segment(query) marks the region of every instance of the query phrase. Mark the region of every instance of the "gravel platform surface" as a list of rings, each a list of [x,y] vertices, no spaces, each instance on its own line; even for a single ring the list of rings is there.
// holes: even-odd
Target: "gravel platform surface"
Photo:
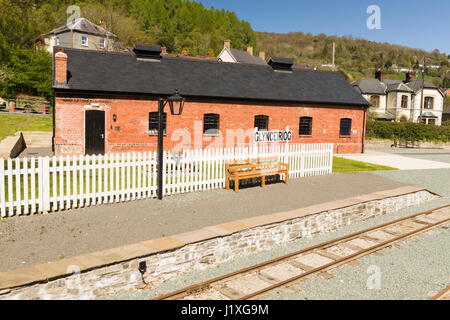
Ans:
[[[279,290],[263,297],[271,299],[425,299],[445,288],[450,282],[450,254],[449,250],[450,236],[450,229],[437,229],[427,233],[423,234],[400,243],[400,247],[384,250],[385,256],[369,256],[358,259],[361,263],[359,267],[344,266],[331,272],[336,276],[328,280],[313,275],[299,285],[300,291]],[[345,227],[337,231],[297,241],[289,245],[276,247],[271,250],[236,259],[231,262],[199,271],[193,271],[173,279],[150,289],[133,291],[124,291],[112,296],[104,297],[104,299],[149,299],[168,292],[246,267],[292,252],[329,240],[403,217],[450,203],[450,169],[439,169],[435,170],[399,171],[377,171],[374,175],[388,178],[403,183],[424,187],[439,194],[443,197],[418,206],[407,208],[397,212],[373,218],[363,222]],[[381,279],[380,289],[367,289],[367,282],[372,273],[368,273],[369,266],[380,271]]]
[[[166,197],[161,201],[154,199],[139,200],[116,204],[104,205],[40,215],[13,217],[0,220],[0,271],[5,271],[97,251],[157,238],[196,230],[206,226],[214,225],[250,217],[297,209],[311,205],[399,187],[404,184],[369,173],[338,173],[330,175],[308,177],[300,179],[292,179],[288,185],[281,183],[267,184],[264,189],[257,186],[242,189],[238,192],[222,190],[203,191]]]

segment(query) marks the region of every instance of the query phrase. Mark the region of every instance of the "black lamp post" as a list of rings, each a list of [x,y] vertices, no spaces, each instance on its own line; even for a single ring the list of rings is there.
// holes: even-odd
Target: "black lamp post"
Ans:
[[[166,99],[159,99],[158,102],[158,169],[158,176],[157,180],[158,182],[157,195],[159,200],[161,200],[163,196],[163,133],[163,122],[164,108],[168,102],[170,109],[172,115],[181,115],[184,103],[184,98],[179,95],[178,89],[175,89],[175,93],[171,96]]]

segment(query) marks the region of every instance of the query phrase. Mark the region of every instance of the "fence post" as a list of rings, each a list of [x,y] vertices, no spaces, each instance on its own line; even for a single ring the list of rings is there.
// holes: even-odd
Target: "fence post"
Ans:
[[[4,166],[5,162],[3,158],[0,158],[0,182],[1,180],[0,189],[0,207],[1,217],[6,217],[6,203],[5,205],[6,199],[6,192],[5,188],[6,184],[5,179],[5,171]]]
[[[329,154],[329,173],[332,173],[333,162],[333,158],[334,144],[333,143],[329,144],[329,146],[330,151]]]
[[[50,210],[50,176],[49,157],[44,157],[42,163],[42,173],[41,177],[42,181],[42,191],[43,199],[42,197],[43,205],[43,213],[48,213]]]

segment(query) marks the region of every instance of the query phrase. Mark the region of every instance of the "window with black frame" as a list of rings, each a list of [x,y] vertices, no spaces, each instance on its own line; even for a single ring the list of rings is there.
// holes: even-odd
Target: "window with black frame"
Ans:
[[[254,118],[254,128],[258,128],[258,130],[268,130],[268,127],[269,117],[265,115],[256,115]]]
[[[158,112],[150,112],[149,115],[149,129],[148,133],[151,134],[157,134],[158,132],[159,121],[158,120]],[[166,126],[167,114],[165,111],[163,114],[163,134],[166,134]]]
[[[351,134],[351,124],[352,120],[348,118],[342,118],[340,121],[340,136],[350,136]]]
[[[219,114],[215,114],[211,113],[209,114],[204,114],[203,127],[203,133],[206,134],[217,134],[219,131]]]
[[[299,135],[311,135],[312,133],[312,117],[300,117],[299,122]]]

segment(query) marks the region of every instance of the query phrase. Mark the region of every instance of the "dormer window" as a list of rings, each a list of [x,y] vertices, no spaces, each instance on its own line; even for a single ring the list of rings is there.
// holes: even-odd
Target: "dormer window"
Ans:
[[[136,43],[133,50],[138,60],[154,61],[159,62],[161,58],[162,49],[161,46],[157,45],[145,44],[140,44]]]
[[[291,73],[292,71],[293,61],[287,58],[273,57],[272,56],[268,62],[268,63],[273,69],[274,71]]]

